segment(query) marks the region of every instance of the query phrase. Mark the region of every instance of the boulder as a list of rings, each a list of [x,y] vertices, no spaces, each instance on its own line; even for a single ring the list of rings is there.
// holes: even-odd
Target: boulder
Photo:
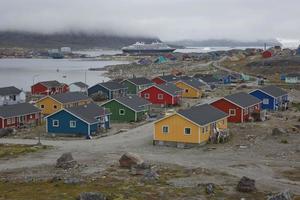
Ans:
[[[145,170],[144,174],[141,180],[144,182],[155,181],[159,179],[159,176],[157,172],[153,169],[147,169],[149,170]]]
[[[106,196],[105,195],[98,192],[85,192],[81,193],[77,199],[80,200],[107,200]]]
[[[120,166],[126,168],[131,168],[133,166],[140,165],[145,162],[144,161],[144,160],[137,155],[129,152],[128,152],[124,154],[123,154],[119,160]]]
[[[273,136],[279,136],[285,134],[285,133],[284,129],[280,128],[273,128],[272,133]]]
[[[11,128],[6,128],[4,129],[0,129],[0,138],[3,137],[10,136],[13,132],[14,130]]]
[[[151,164],[147,162],[143,162],[143,163],[131,166],[131,170],[130,171],[132,175],[143,175],[145,170],[149,170],[151,168]]]
[[[292,200],[292,198],[289,190],[287,190],[285,191],[272,196],[268,197],[268,200]]]
[[[206,186],[206,192],[207,194],[211,194],[214,193],[214,189],[215,187],[213,183],[208,183]]]
[[[56,166],[58,168],[68,169],[71,168],[75,167],[77,164],[77,163],[73,158],[72,154],[70,153],[63,153],[61,157],[57,159]]]
[[[256,189],[255,186],[255,180],[249,178],[244,176],[245,177],[242,177],[237,186],[237,190],[241,192],[251,192],[255,190]]]

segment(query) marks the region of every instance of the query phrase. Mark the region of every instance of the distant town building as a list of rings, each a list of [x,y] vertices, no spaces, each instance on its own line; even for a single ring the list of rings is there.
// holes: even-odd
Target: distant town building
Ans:
[[[263,52],[262,55],[263,58],[268,58],[272,57],[272,52],[268,50],[267,50]]]
[[[13,86],[8,86],[10,87],[4,87],[0,88],[0,106],[6,105],[10,105],[20,103],[24,103],[26,98],[26,93],[21,90]]]
[[[288,83],[297,84],[295,83],[300,83],[300,73],[289,73],[291,74],[287,74],[285,77],[285,82]]]
[[[61,47],[60,51],[63,53],[71,53],[72,51],[70,47]]]

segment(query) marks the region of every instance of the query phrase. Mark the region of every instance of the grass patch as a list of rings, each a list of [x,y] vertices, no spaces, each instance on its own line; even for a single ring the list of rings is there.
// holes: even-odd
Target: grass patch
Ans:
[[[40,146],[32,145],[14,144],[0,144],[0,159],[13,157],[17,157],[18,156],[24,154],[36,152],[41,150],[49,148],[48,146]]]
[[[298,103],[292,102],[292,107],[296,108],[297,111],[300,111],[300,103]]]

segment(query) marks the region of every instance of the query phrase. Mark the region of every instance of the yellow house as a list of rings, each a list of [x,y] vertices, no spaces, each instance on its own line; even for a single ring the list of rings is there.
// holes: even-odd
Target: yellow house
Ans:
[[[203,93],[202,89],[204,85],[204,84],[199,81],[195,79],[189,79],[187,80],[180,80],[175,83],[177,87],[183,89],[182,97],[189,98],[197,98],[201,97]]]
[[[228,114],[221,111],[208,104],[197,106],[184,110],[178,112],[160,119],[154,123],[154,144],[166,143],[169,142],[179,144],[177,143],[199,144],[207,142],[209,140],[210,136],[214,136],[215,134],[227,131],[227,120]]]
[[[64,93],[47,96],[43,98],[42,98],[36,102],[36,106],[41,109],[42,114],[44,115],[48,115],[58,111],[59,110],[63,108],[67,108],[70,107],[83,105],[91,103],[93,101],[88,96],[83,93],[79,92],[67,92],[69,93]]]

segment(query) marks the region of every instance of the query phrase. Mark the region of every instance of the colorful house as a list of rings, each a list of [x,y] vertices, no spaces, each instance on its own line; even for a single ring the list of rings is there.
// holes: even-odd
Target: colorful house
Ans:
[[[41,109],[43,115],[48,115],[58,111],[59,110],[63,108],[74,107],[83,105],[88,104],[92,102],[92,101],[93,100],[83,93],[79,92],[67,92],[69,93],[64,93],[47,96],[42,98],[36,102],[36,106]]]
[[[197,144],[205,143],[212,137],[218,134],[228,132],[227,125],[227,119],[228,115],[221,111],[208,104],[196,106],[185,110],[183,110],[168,116],[159,120],[154,123],[154,135],[153,139],[155,144],[175,143],[180,144],[180,143]]]
[[[88,85],[82,82],[73,82],[75,83],[71,83],[69,86],[70,93],[71,92],[81,92],[86,93],[88,88]]]
[[[41,121],[41,114],[40,110],[33,105],[32,105],[28,103],[21,103],[17,104],[11,105],[0,106],[0,129],[5,128],[20,128],[25,126],[31,126],[30,127],[39,125]]]
[[[92,97],[95,96],[103,96],[104,99],[111,99],[126,96],[128,89],[128,87],[116,81],[109,81],[107,82],[99,83],[89,88],[88,89],[88,96]]]
[[[61,83],[57,81],[53,80],[55,81],[49,81],[39,82],[31,86],[31,93],[34,95],[50,95],[64,93],[69,91],[69,87],[67,84]]]
[[[111,121],[118,122],[135,122],[140,121],[146,118],[146,115],[149,114],[150,107],[151,103],[148,101],[136,95],[128,95],[128,96],[116,98],[109,101],[101,105],[103,107],[109,110],[111,114]]]
[[[225,112],[229,115],[228,120],[228,122],[232,122],[239,123],[244,122],[250,120],[253,116],[254,113],[259,113],[261,110],[261,105],[262,101],[259,99],[251,95],[244,92],[241,92],[233,94],[224,97],[211,103],[211,105]]]
[[[202,96],[203,92],[204,84],[196,79],[186,79],[188,80],[183,79],[176,82],[175,85],[183,90],[182,95],[182,97],[189,98],[198,98]]]
[[[286,83],[295,84],[300,83],[300,73],[289,73],[291,74],[287,74],[285,77],[285,81]]]
[[[163,56],[160,56],[153,62],[157,64],[162,64],[169,61],[168,60],[167,58]]]
[[[140,92],[140,96],[149,101],[153,104],[170,105],[176,105],[180,104],[181,97],[182,93],[182,89],[177,87],[175,84],[169,83],[168,84],[154,85],[149,87],[145,89]]]
[[[282,89],[278,87],[271,85],[272,86],[268,86],[258,89],[257,89],[249,93],[250,94],[259,99],[262,101],[262,109],[271,110],[277,110],[281,108],[287,108],[288,104],[288,93]]]
[[[128,88],[128,94],[137,94],[142,90],[154,84],[153,83],[151,80],[150,80],[144,77],[139,77],[135,78],[127,79],[121,82],[122,84]]]
[[[91,135],[95,135],[104,131],[110,128],[110,113],[103,108],[93,103],[89,104],[75,107],[70,107],[64,108],[46,117],[46,132],[48,133],[55,134],[70,135],[83,136],[90,137]]]
[[[170,75],[166,75],[158,76],[152,79],[153,82],[157,84],[173,83],[179,80],[180,79],[176,76],[171,74]]]
[[[26,99],[26,93],[21,90],[13,86],[8,86],[10,87],[4,87],[0,88],[0,106],[6,105],[10,105],[20,103],[24,103]]]

